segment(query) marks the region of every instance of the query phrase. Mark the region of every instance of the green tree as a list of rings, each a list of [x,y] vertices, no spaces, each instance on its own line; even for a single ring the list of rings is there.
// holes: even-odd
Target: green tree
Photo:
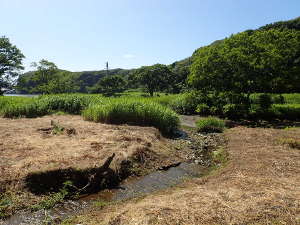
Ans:
[[[56,73],[55,73],[50,81],[47,83],[46,87],[47,92],[52,94],[61,93],[71,93],[78,92],[80,88],[80,84],[76,81],[70,72],[66,71],[60,71]]]
[[[0,94],[2,94],[1,89],[2,88],[6,86],[10,83],[12,78],[17,76],[19,71],[23,69],[24,69],[22,65],[22,60],[24,56],[18,48],[10,43],[9,39],[4,36],[0,38]]]
[[[36,71],[34,72],[33,79],[35,82],[36,83],[35,92],[42,93],[51,93],[51,91],[49,89],[49,82],[54,79],[59,71],[57,67],[54,63],[44,59],[43,59],[37,63],[36,62],[32,63],[32,67],[36,68]]]
[[[126,87],[126,83],[125,79],[121,76],[117,75],[112,75],[114,76],[106,76],[100,79],[94,87],[90,89],[91,92],[96,93],[101,93],[107,96],[110,96],[124,91]]]
[[[172,63],[169,67],[173,74],[172,75],[172,81],[169,86],[169,91],[172,93],[178,93],[183,92],[186,88],[187,90],[186,80],[190,71],[190,68],[192,60],[191,57],[190,57],[183,60]]]
[[[172,73],[166,65],[158,64],[154,64],[156,65],[148,66],[144,66],[140,68],[135,71],[135,76],[137,80],[138,81],[146,88],[150,95],[151,96],[153,96],[154,92],[157,91],[161,91],[168,88],[169,84],[172,79]]]
[[[206,93],[213,92],[218,96],[221,92],[228,92],[247,96],[248,102],[250,94],[256,92],[287,92],[295,89],[297,84],[299,84],[300,36],[300,32],[293,30],[276,30],[273,29],[265,31],[245,32],[234,35],[226,39],[217,45],[202,48],[196,51],[194,55],[194,61],[191,67],[191,73],[187,81],[194,87]]]

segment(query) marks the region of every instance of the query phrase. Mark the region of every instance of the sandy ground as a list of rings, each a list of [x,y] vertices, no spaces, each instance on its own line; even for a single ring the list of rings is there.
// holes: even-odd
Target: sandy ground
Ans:
[[[178,187],[127,202],[110,205],[102,209],[96,209],[81,216],[77,217],[74,224],[145,225],[152,225],[156,224],[167,225],[224,224],[286,224],[291,225],[300,224],[300,153],[299,149],[293,149],[286,145],[280,144],[280,139],[289,137],[300,138],[300,128],[296,129],[283,130],[256,128],[237,127],[227,130],[225,134],[228,140],[227,148],[230,159],[227,165],[216,172],[206,177],[194,179]]]
[[[125,159],[134,157],[138,160],[147,160],[148,156],[152,167],[161,166],[162,160],[165,164],[172,163],[177,157],[171,153],[166,139],[161,136],[157,129],[149,127],[107,125],[103,124],[85,121],[79,116],[72,116],[65,115],[61,116],[46,116],[41,118],[29,119],[24,118],[20,119],[8,119],[0,118],[0,189],[13,188],[13,184],[19,182],[30,173],[35,172],[70,168],[81,169],[90,168],[102,165],[106,159],[114,153],[117,154],[110,167],[117,169],[120,163]],[[53,134],[51,121],[66,129],[61,134]]]

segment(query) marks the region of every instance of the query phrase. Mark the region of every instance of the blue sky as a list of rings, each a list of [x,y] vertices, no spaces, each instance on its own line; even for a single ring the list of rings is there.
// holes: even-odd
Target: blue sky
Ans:
[[[30,64],[43,58],[55,62],[60,68],[75,71],[99,70],[105,68],[105,62],[109,61],[110,68],[134,68],[144,65],[149,65],[157,63],[169,64],[175,61],[180,60],[191,55],[195,49],[232,34],[248,29],[253,29],[266,24],[281,20],[287,20],[300,16],[300,0],[105,0],[0,0],[0,36],[6,35],[23,53],[26,57],[24,63],[26,70],[30,70]]]

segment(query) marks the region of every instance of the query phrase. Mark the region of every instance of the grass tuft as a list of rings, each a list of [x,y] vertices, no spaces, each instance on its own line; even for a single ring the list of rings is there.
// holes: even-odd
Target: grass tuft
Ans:
[[[198,132],[212,133],[216,132],[217,133],[222,133],[225,128],[225,122],[222,120],[218,118],[214,117],[206,117],[208,118],[198,120],[196,123],[197,128]]]

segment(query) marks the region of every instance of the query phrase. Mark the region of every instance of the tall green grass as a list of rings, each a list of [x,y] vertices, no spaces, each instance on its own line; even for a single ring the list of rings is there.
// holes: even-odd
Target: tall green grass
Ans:
[[[170,134],[179,127],[179,118],[177,114],[172,110],[157,103],[146,100],[141,100],[137,101],[130,99],[118,99],[116,100],[112,100],[107,102],[103,105],[94,104],[87,108],[83,113],[84,119],[99,122],[115,124],[128,124],[146,126],[153,126],[159,129],[162,133],[166,134]]]
[[[169,95],[161,94],[160,96],[152,97],[142,97],[140,92],[133,92],[133,96],[129,93],[125,96],[108,98],[97,94],[70,94],[44,95],[37,97],[28,98],[26,97],[14,97],[0,96],[0,116],[9,118],[30,117],[36,117],[54,113],[58,111],[78,115],[83,111],[94,106],[97,108],[107,107],[113,103],[118,105],[118,111],[130,118],[127,105],[136,102],[143,105],[144,109],[147,105],[164,106],[180,114],[195,114],[203,112],[196,112],[200,105],[203,109],[201,102],[203,99],[196,95],[181,94],[175,95]],[[269,109],[263,110],[257,106],[259,106],[259,96],[262,94],[255,94],[251,95],[252,104],[250,113],[243,113],[241,117],[257,119],[264,118],[271,119],[276,118],[281,119],[300,120],[300,114],[299,108],[300,102],[300,93],[293,94],[283,94],[285,104],[279,104],[282,99],[279,95],[271,94],[273,103]],[[238,107],[223,107],[219,113],[212,107],[206,107],[206,115],[217,115],[227,117],[229,112],[233,119],[237,115],[241,114],[241,109]],[[124,119],[123,121],[130,123],[137,122],[132,119],[127,121]],[[135,116],[135,111],[129,113]],[[110,110],[105,108],[106,112]],[[141,121],[142,124],[147,122]],[[120,109],[124,106],[124,110]]]
[[[73,114],[82,114],[85,119],[97,122],[111,123],[116,124],[132,124],[144,126],[153,126],[157,128],[162,132],[166,134],[172,133],[179,125],[179,119],[177,114],[169,108],[165,106],[171,97],[165,96],[160,99],[159,97],[150,98],[136,97],[131,97],[109,98],[98,95],[72,94],[62,94],[58,95],[45,95],[33,98],[0,97],[0,115],[4,117],[11,118],[25,117],[32,118],[54,113],[58,111]]]
[[[225,128],[225,122],[222,120],[216,117],[206,117],[208,118],[201,119],[196,122],[196,124],[198,132],[212,133],[215,132],[220,133],[218,132],[223,132],[223,131]]]
[[[0,97],[0,114],[4,117],[12,118],[23,117],[27,117],[31,118],[45,115],[50,114],[57,111],[61,111],[72,114],[80,114],[82,110],[86,108],[90,104],[96,103],[101,103],[103,97],[99,97],[95,95],[71,94],[73,95],[64,94],[60,95],[45,95],[38,97],[31,98],[19,97]]]
[[[290,93],[288,94],[282,94],[283,99],[282,100],[279,94],[270,94],[271,97],[274,104],[300,104],[300,93]],[[260,93],[255,93],[250,96],[252,104],[258,104],[259,102],[259,96],[262,94]],[[284,100],[283,101],[283,102],[280,101]]]

